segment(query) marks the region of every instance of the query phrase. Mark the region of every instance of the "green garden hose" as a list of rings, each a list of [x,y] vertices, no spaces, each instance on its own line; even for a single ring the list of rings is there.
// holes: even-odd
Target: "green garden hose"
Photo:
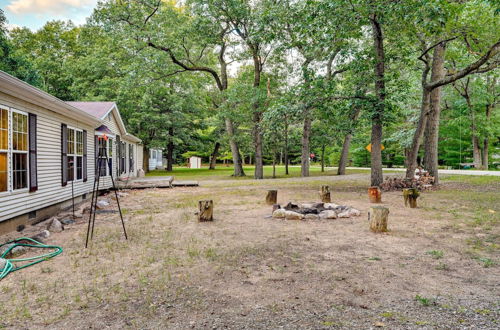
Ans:
[[[10,273],[33,265],[47,260],[56,256],[62,253],[63,249],[61,247],[53,245],[47,245],[37,241],[31,238],[23,237],[8,242],[0,245],[0,247],[7,245],[12,244],[9,248],[4,251],[0,256],[0,262],[1,260],[0,267],[3,263],[3,268],[0,268],[0,280],[6,277]],[[7,259],[5,258],[15,247],[41,248],[44,249],[55,249],[52,252],[33,257],[13,259]],[[15,263],[25,262],[30,260],[31,262],[18,266],[15,265]]]

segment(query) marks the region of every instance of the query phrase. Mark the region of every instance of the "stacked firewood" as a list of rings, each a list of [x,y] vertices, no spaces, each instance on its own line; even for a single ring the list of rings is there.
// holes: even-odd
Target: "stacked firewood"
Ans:
[[[407,188],[415,188],[421,191],[424,190],[428,190],[433,188],[434,181],[434,177],[429,175],[427,172],[421,172],[412,179],[403,178],[397,177],[387,177],[385,181],[381,184],[380,188],[384,191],[390,191],[401,190]]]

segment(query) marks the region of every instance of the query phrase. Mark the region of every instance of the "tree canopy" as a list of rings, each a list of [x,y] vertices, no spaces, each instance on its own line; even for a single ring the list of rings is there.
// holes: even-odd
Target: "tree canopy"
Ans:
[[[418,165],[422,166],[438,179],[437,168],[441,166],[486,168],[497,165],[500,143],[499,89],[498,84],[500,6],[496,2],[485,0],[459,1],[435,0],[427,1],[405,0],[396,2],[357,0],[275,1],[213,0],[164,1],[160,0],[102,0],[86,24],[77,27],[71,22],[51,21],[36,32],[23,27],[7,31],[5,17],[0,12],[0,69],[18,77],[64,100],[116,100],[131,131],[143,140],[146,148],[165,148],[169,165],[185,163],[185,156],[196,154],[215,165],[218,157],[233,160],[235,176],[244,176],[243,163],[255,164],[254,178],[262,180],[264,164],[300,164],[302,176],[308,176],[310,163],[317,162],[323,166],[339,166],[338,173],[343,175],[347,165],[372,166],[371,185],[382,183],[382,166],[406,166],[410,178]]]

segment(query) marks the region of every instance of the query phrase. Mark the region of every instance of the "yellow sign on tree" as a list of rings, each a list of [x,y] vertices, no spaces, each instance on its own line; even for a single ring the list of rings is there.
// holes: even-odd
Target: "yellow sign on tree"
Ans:
[[[372,150],[372,145],[371,143],[365,147],[367,151],[368,150],[370,153]],[[382,152],[385,148],[384,145],[381,145],[381,150]]]

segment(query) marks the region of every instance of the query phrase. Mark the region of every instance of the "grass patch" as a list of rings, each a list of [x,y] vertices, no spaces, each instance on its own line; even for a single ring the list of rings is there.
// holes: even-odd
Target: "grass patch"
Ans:
[[[183,180],[213,180],[217,179],[248,180],[253,180],[254,166],[244,166],[244,169],[246,176],[242,177],[233,177],[233,166],[228,167],[221,165],[214,170],[210,170],[206,167],[199,169],[192,169],[184,167],[174,167],[173,171],[158,170],[154,170],[147,173],[146,176],[175,176],[176,179]],[[276,166],[276,178],[283,178],[300,177],[300,166],[290,166],[288,175],[285,174],[285,166]],[[336,169],[326,169],[322,173],[320,167],[310,166],[310,176],[329,176],[336,175]],[[264,166],[264,178],[272,178],[273,166]],[[350,173],[354,173],[357,171],[353,170],[347,172]]]
[[[433,298],[429,298],[423,297],[419,295],[416,295],[415,298],[416,302],[417,301],[422,305],[427,307],[429,306],[436,305],[436,300]]]
[[[440,250],[431,250],[426,252],[427,255],[431,255],[433,259],[440,259],[444,256],[444,252]]]

